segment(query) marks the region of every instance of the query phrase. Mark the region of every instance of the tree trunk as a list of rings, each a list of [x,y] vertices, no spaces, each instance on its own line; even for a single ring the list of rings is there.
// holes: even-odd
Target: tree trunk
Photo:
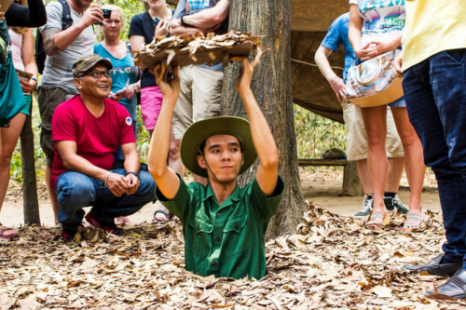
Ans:
[[[278,212],[270,222],[266,238],[274,238],[280,235],[295,233],[297,225],[300,221],[306,208],[304,200],[302,195],[297,162],[297,155],[291,85],[290,58],[290,0],[232,0],[230,8],[230,29],[237,30],[263,36],[261,44],[269,50],[262,57],[260,66],[256,67],[251,87],[273,133],[279,150],[280,162],[279,171],[285,182],[286,186],[282,203]],[[238,94],[234,88],[234,84],[240,65],[236,63],[225,70],[225,76],[222,100],[222,115],[234,115],[242,117],[246,117],[245,109]],[[241,176],[240,182],[241,186],[252,180],[256,173],[258,162],[252,168]]]
[[[37,191],[34,156],[34,139],[32,127],[31,116],[27,116],[26,120],[21,133],[21,160],[23,184],[23,202],[24,224],[40,224],[39,206],[38,203]]]

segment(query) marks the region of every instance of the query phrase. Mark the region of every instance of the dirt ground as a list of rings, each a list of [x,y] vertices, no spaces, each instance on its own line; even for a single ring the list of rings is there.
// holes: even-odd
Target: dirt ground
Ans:
[[[362,205],[363,196],[347,197],[349,196],[341,196],[342,175],[340,171],[335,172],[321,172],[310,174],[303,172],[301,173],[303,194],[306,200],[314,201],[319,207],[338,214],[349,216],[355,214],[361,209]],[[11,227],[17,227],[21,224],[24,224],[23,215],[23,205],[22,196],[19,191],[11,190],[8,194],[0,213],[0,221],[3,225]],[[427,185],[422,195],[422,202],[425,209],[429,209],[435,211],[440,210],[440,206],[438,193],[427,175],[425,183]],[[54,226],[54,221],[52,208],[44,189],[45,188],[41,188],[39,198],[41,222],[47,226]],[[151,220],[153,216],[153,212],[159,208],[160,203],[147,205],[137,213],[129,217],[133,224],[139,224]],[[403,203],[408,205],[410,194],[405,177],[403,178],[401,184],[399,195]],[[10,188],[14,189],[16,185],[12,184]]]

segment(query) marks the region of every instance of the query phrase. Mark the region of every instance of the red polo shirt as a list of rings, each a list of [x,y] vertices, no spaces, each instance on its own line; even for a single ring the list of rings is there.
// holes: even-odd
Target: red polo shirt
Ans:
[[[91,163],[96,166],[106,170],[110,170],[114,163],[114,154],[117,150],[119,145],[122,145],[135,142],[131,118],[125,107],[118,103],[108,99],[104,100],[105,108],[103,113],[100,117],[96,117],[87,109],[79,95],[77,95],[57,106],[52,121],[52,133],[54,142],[61,141],[72,141],[76,142],[78,155],[86,159]],[[51,184],[55,188],[56,179],[62,173],[68,170],[63,166],[63,162],[55,143],[54,161],[52,169]]]

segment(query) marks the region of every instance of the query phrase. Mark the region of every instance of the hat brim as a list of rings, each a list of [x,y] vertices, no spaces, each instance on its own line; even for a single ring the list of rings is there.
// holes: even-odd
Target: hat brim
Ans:
[[[108,70],[112,70],[113,69],[113,65],[109,59],[105,58],[102,58],[90,63],[79,71],[80,72],[73,72],[74,76],[76,77],[81,73],[89,71],[91,69],[98,64],[102,64],[106,66]],[[75,68],[72,69],[75,70]]]
[[[242,118],[229,116],[223,116],[204,119],[193,124],[188,128],[183,137],[180,148],[180,153],[183,163],[188,170],[197,175],[208,178],[207,170],[199,167],[197,157],[200,155],[198,149],[206,139],[212,136],[223,134],[235,136],[240,140],[244,163],[241,167],[240,174],[241,174],[250,168],[257,158],[257,154],[254,146],[248,121]]]

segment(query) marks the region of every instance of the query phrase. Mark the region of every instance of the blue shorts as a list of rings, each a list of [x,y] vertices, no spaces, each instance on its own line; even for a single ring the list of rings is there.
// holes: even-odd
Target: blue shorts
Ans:
[[[391,108],[406,108],[406,101],[404,97],[401,98],[387,105]]]

